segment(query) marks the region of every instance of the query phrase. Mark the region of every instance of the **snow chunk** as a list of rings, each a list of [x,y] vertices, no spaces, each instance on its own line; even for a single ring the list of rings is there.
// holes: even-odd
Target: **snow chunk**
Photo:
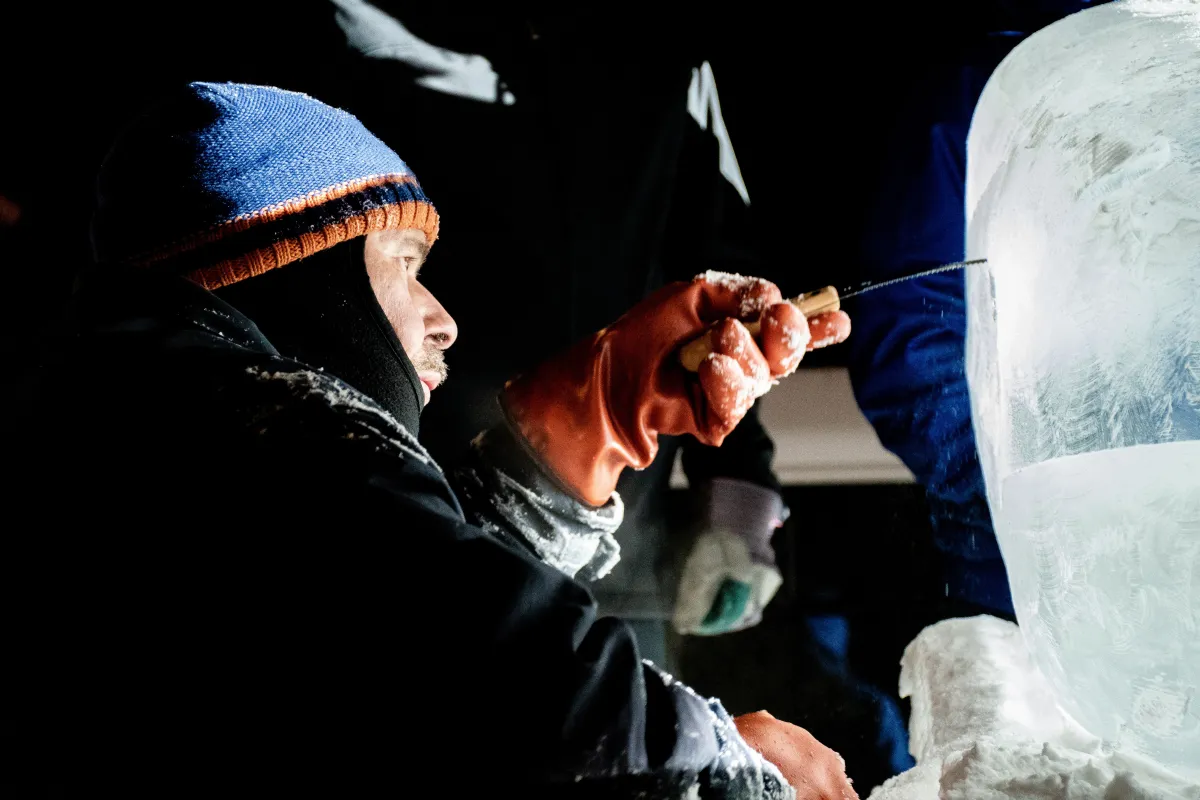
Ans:
[[[988,616],[943,621],[924,630],[907,648],[902,660],[901,695],[911,698],[910,749],[919,765],[875,789],[868,800],[1200,800],[1200,784],[1190,783],[1132,755],[1110,752],[1058,707],[1049,684],[1032,664],[1020,630],[1014,624]]]

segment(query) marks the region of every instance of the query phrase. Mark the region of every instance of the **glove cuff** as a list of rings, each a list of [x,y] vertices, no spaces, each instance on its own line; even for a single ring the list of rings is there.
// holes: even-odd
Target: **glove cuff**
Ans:
[[[480,434],[472,443],[471,453],[465,465],[454,473],[457,487],[476,524],[503,539],[514,539],[530,548],[541,559],[570,577],[585,581],[596,580],[608,573],[619,559],[620,548],[613,535],[623,519],[623,508],[619,494],[614,493],[608,503],[598,508],[583,505],[560,488],[509,429],[501,425]]]
[[[587,505],[598,507],[605,505],[614,493],[619,476],[624,467],[644,468],[652,462],[658,450],[656,431],[644,430],[641,436],[626,436],[608,408],[606,395],[611,381],[612,355],[606,333],[602,331],[527,374],[510,381],[501,394],[501,404],[510,427],[531,453],[568,493]]]

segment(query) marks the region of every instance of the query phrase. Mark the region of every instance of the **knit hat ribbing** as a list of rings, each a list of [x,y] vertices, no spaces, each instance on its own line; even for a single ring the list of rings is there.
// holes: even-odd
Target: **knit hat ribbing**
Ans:
[[[124,262],[149,268],[161,264],[212,289],[241,281],[367,233],[387,229],[418,228],[432,245],[438,233],[439,217],[405,163],[351,115],[302,94],[269,87],[229,84],[192,83],[139,118],[119,137],[102,166],[98,182],[98,206],[91,231],[98,263]]]

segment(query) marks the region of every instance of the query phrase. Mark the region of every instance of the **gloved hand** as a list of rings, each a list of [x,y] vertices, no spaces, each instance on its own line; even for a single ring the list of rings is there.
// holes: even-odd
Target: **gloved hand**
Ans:
[[[659,434],[691,434],[707,445],[719,445],[774,380],[794,372],[807,348],[842,341],[849,333],[849,318],[841,311],[806,319],[796,307],[783,301],[777,286],[761,279],[709,272],[689,282],[672,283],[643,300],[615,323],[507,384],[501,398],[508,420],[548,470],[582,501],[597,507],[609,501],[623,467],[645,468],[657,454]],[[678,363],[677,350],[711,326],[715,324],[714,349],[692,376]],[[739,319],[751,320],[761,315],[760,342],[756,342]]]
[[[673,623],[677,633],[688,635],[714,635],[742,630],[759,623],[763,610],[783,583],[770,542],[775,530],[782,525],[787,512],[779,493],[747,481],[717,477],[695,488],[700,500],[700,530],[683,564],[676,595]]]
[[[734,722],[744,740],[767,760],[774,764],[797,792],[797,800],[860,800],[846,775],[844,762],[838,754],[819,742],[806,729],[777,719],[764,710],[735,717]]]

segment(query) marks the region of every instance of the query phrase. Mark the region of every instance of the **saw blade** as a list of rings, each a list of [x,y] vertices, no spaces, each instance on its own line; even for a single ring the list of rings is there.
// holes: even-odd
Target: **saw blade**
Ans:
[[[970,266],[985,264],[988,259],[978,259],[952,263],[919,271],[898,277],[880,281],[868,281],[839,290],[839,298],[843,300],[885,287],[918,278],[961,269]]]

